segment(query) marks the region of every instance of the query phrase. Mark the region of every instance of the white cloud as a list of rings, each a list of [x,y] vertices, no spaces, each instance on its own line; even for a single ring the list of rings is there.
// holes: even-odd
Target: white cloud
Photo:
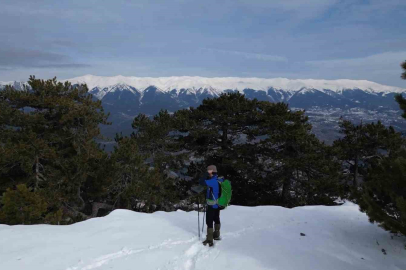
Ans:
[[[294,19],[307,19],[316,17],[325,11],[339,2],[339,0],[306,0],[308,1],[300,0],[239,0],[235,1],[244,5],[249,9],[255,9],[264,12],[268,12],[273,10],[277,12],[288,12],[296,14]]]
[[[319,61],[306,61],[305,63],[309,65],[325,68],[341,69],[350,68],[355,68],[378,69],[382,69],[390,67],[399,66],[400,63],[406,59],[406,51],[402,51],[398,52],[386,52],[378,54],[368,56],[360,58],[344,59],[323,60]]]
[[[34,67],[43,68],[74,68],[89,67],[88,64],[75,63],[69,56],[57,53],[50,52],[37,50],[32,50],[21,48],[0,48],[0,68],[3,70],[10,70],[14,68],[30,68]]]
[[[229,50],[214,49],[208,48],[203,48],[204,52],[205,51],[224,54],[236,56],[248,59],[258,60],[265,61],[282,62],[286,62],[289,60],[288,59],[282,56],[273,55],[265,54],[254,53],[237,51]]]
[[[406,51],[399,51],[397,52],[385,52],[364,57],[345,59],[339,59],[316,61],[308,61],[304,62],[303,70],[304,69],[316,78],[331,79],[345,79],[368,80],[387,85],[399,86],[405,88],[405,81],[400,79],[401,70],[400,63],[406,60]]]

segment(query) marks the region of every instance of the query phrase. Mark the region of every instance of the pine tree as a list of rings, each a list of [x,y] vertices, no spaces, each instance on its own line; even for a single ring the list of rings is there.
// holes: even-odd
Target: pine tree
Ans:
[[[155,166],[159,166],[161,170],[186,171],[187,176],[196,180],[205,169],[208,163],[216,164],[221,175],[231,179],[236,183],[233,193],[234,202],[254,205],[256,198],[255,193],[262,191],[255,184],[259,172],[255,167],[255,146],[235,142],[253,139],[252,133],[255,123],[257,101],[247,99],[239,93],[222,94],[219,98],[204,100],[200,107],[177,111],[172,116],[163,111],[151,119],[141,115],[134,119],[133,127],[137,130],[132,137],[137,141],[142,153],[153,153],[152,161]],[[181,193],[185,194],[188,186],[183,183],[186,181],[177,181],[177,185],[180,189]],[[248,185],[253,192],[248,193],[244,191],[244,187]],[[197,162],[189,162],[192,155]]]
[[[1,142],[0,153],[0,177],[2,181],[0,185],[0,192],[4,192],[8,188],[13,188],[19,184],[25,184],[47,200],[49,211],[57,213],[61,208],[70,216],[86,216],[81,212],[85,207],[86,202],[83,198],[83,189],[89,180],[100,177],[99,173],[102,160],[106,158],[106,154],[99,148],[95,140],[100,134],[99,124],[107,124],[107,116],[103,111],[100,101],[94,101],[88,91],[86,85],[72,86],[69,82],[64,83],[58,82],[54,79],[45,81],[30,77],[29,83],[30,87],[21,91],[16,90],[11,86],[0,92],[0,138]]]
[[[371,222],[376,222],[383,228],[394,233],[400,233],[406,236],[406,152],[404,152],[395,158],[384,158],[381,164],[373,168],[367,176],[363,188],[362,196],[359,201],[360,209],[367,214]]]
[[[209,164],[216,164],[220,175],[230,179],[233,183],[233,203],[243,205],[258,205],[262,199],[265,204],[273,202],[273,194],[276,188],[272,183],[266,182],[261,170],[262,166],[259,162],[256,152],[259,143],[255,139],[262,134],[253,135],[259,124],[259,103],[256,99],[250,100],[240,93],[228,93],[213,99],[206,99],[199,107],[179,111],[174,114],[175,121],[178,130],[187,134],[186,136],[179,136],[179,141],[182,148],[203,161],[199,163],[201,171],[205,171],[205,167]]]
[[[380,161],[383,157],[395,155],[397,151],[401,148],[403,141],[401,134],[395,131],[393,127],[385,127],[379,120],[377,123],[363,124],[356,125],[346,120],[340,120],[340,133],[345,136],[334,141],[334,146],[338,158],[342,161],[344,170],[350,173],[345,173],[345,178],[349,183],[351,180],[354,191],[358,188],[363,181],[365,176],[368,172],[368,169],[375,163]]]
[[[17,185],[16,190],[9,189],[3,194],[1,202],[3,205],[0,211],[0,223],[6,223],[11,225],[20,224],[27,224],[25,225],[41,223],[44,217],[47,210],[47,204],[44,198],[37,193],[32,191],[27,188],[25,184]]]
[[[338,172],[339,164],[335,161],[330,148],[319,141],[311,131],[311,126],[303,111],[292,112],[287,105],[282,103],[276,104],[269,104],[265,103],[263,121],[260,128],[265,130],[267,137],[262,141],[259,153],[268,161],[268,178],[280,181],[281,191],[279,204],[292,207],[294,206],[312,204],[333,204],[334,199],[339,195],[339,191]]]
[[[349,168],[351,172],[352,178],[352,185],[357,188],[359,184],[359,168],[360,160],[364,155],[363,149],[364,151],[362,128],[362,123],[359,125],[355,125],[349,121],[341,120],[339,126],[340,124],[340,133],[345,136],[335,141],[334,140],[334,145],[339,151],[339,158],[345,162],[344,166]]]
[[[401,110],[404,112],[402,116],[405,118],[406,118],[406,99],[401,95],[403,94],[399,94],[397,95],[396,96],[396,101],[397,101],[399,105]],[[403,73],[401,74],[401,78],[405,80],[406,80],[406,61],[405,61],[401,64],[402,70],[403,68]]]
[[[163,173],[159,167],[153,167],[144,161],[153,156],[149,155],[144,155],[140,152],[137,142],[134,138],[122,137],[117,140],[118,144],[111,156],[111,161],[113,165],[112,172],[114,171],[113,180],[109,189],[112,202],[115,208],[123,208],[145,212],[150,212],[160,210],[171,210],[173,205],[177,202],[179,198],[177,189],[173,180]]]
[[[365,178],[365,182],[362,188],[361,198],[359,201],[360,209],[367,214],[371,222],[377,222],[383,228],[394,233],[398,233],[406,235],[406,145],[404,140],[401,145],[390,140],[393,148],[397,147],[397,151],[392,151],[392,153],[383,157],[378,163],[374,164]],[[400,94],[395,98],[404,112],[403,117],[406,118],[406,101]],[[405,72],[402,74],[402,78],[406,80],[406,61],[401,65]]]
[[[311,128],[303,112],[291,112],[286,104],[265,102],[250,100],[240,93],[228,93],[212,99],[206,99],[199,107],[178,111],[171,115],[163,111],[152,119],[142,115],[136,117],[132,126],[137,130],[133,135],[143,153],[154,153],[153,163],[164,168],[169,168],[175,171],[187,168],[187,175],[197,180],[200,172],[204,172],[207,164],[216,164],[220,175],[233,181],[233,203],[243,205],[278,204],[294,206],[298,205],[323,203],[330,204],[337,193],[337,181],[338,164],[332,160],[333,156],[325,145],[321,144],[310,132]],[[292,201],[286,197],[294,191],[296,195]],[[192,156],[196,162],[188,162]],[[279,192],[280,187],[283,191],[281,196]],[[323,162],[316,162],[319,157]]]

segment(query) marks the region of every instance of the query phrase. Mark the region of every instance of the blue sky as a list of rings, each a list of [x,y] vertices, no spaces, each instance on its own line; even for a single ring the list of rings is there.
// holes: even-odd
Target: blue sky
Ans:
[[[60,1],[2,0],[0,4],[0,80],[27,80],[30,74],[42,78],[56,77],[63,79],[89,74],[105,76],[123,75],[128,76],[206,76],[210,77],[227,76],[272,78],[276,77],[326,79],[365,79],[388,85],[406,87],[406,82],[400,79],[401,70],[400,63],[406,59],[406,0],[400,0],[274,0],[261,1],[257,0],[148,0],[126,1],[80,0]]]

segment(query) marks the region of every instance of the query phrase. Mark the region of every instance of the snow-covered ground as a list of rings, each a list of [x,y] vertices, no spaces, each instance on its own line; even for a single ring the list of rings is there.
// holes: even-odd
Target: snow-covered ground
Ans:
[[[115,269],[126,270],[161,269],[210,269],[237,269],[252,270],[256,269],[305,270],[348,270],[352,269],[401,270],[406,269],[406,261],[405,238],[395,237],[391,240],[391,235],[375,225],[369,223],[365,214],[359,212],[358,206],[348,202],[343,205],[331,207],[321,206],[302,207],[291,209],[271,206],[253,207],[244,207],[232,206],[221,212],[222,226],[222,241],[216,242],[213,248],[203,246],[197,236],[197,212],[186,212],[180,211],[169,213],[161,212],[146,214],[123,210],[117,210],[106,216],[67,226],[36,225],[32,226],[12,226],[0,225],[0,270],[28,269],[33,270],[66,270]]]

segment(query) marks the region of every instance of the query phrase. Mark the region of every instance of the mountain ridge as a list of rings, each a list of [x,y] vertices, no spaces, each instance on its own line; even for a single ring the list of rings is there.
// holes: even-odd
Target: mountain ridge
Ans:
[[[406,89],[398,87],[379,84],[371,81],[363,80],[351,80],[347,79],[331,80],[299,79],[275,78],[258,78],[254,77],[250,78],[230,77],[211,77],[187,76],[155,77],[113,76],[105,76],[86,75],[60,81],[68,81],[74,84],[86,83],[90,91],[96,98],[101,99],[109,92],[128,90],[134,93],[135,91],[140,92],[142,96],[144,91],[151,87],[155,87],[158,92],[168,93],[174,90],[186,90],[186,93],[195,94],[200,91],[207,90],[211,95],[216,96],[228,91],[237,91],[243,93],[247,90],[263,91],[268,92],[271,90],[278,92],[282,91],[292,96],[297,93],[302,92],[302,93],[316,90],[329,95],[335,94],[341,94],[347,90],[359,90],[373,94],[405,93]],[[0,87],[7,85],[12,85],[19,89],[27,83],[23,82],[13,81],[0,82]],[[281,99],[286,101],[286,98]]]
[[[395,100],[395,95],[399,93],[406,95],[406,89],[383,85],[368,81],[342,80],[304,80],[245,78],[228,77],[224,78],[185,77],[166,77],[156,78],[146,77],[142,78],[121,76],[109,77],[88,75],[67,80],[74,84],[87,83],[90,93],[96,99],[102,100],[103,109],[110,114],[111,126],[101,127],[102,134],[113,139],[115,134],[121,132],[125,135],[131,134],[133,130],[131,124],[134,117],[140,113],[150,116],[154,115],[161,110],[175,111],[199,106],[207,98],[217,98],[221,93],[238,92],[244,94],[246,98],[272,102],[285,102],[293,109],[305,110],[317,136],[326,142],[331,141],[339,136],[339,129],[338,122],[341,116],[356,123],[360,121],[368,122],[381,120],[387,126],[392,125],[398,130],[406,130],[406,126],[399,110],[399,106]],[[22,89],[25,83],[17,82],[7,82],[18,89]],[[0,90],[3,85],[0,81]]]
[[[351,80],[347,79],[333,80],[297,79],[275,78],[263,78],[215,77],[211,78],[195,76],[149,77],[135,77],[115,76],[109,77],[89,75],[63,80],[75,83],[86,83],[90,89],[97,87],[101,88],[110,87],[119,84],[125,84],[134,87],[140,91],[144,90],[150,86],[156,87],[164,92],[168,92],[174,89],[186,89],[195,90],[212,88],[218,92],[226,90],[235,90],[242,91],[245,89],[252,89],[266,91],[271,87],[275,89],[295,92],[304,88],[322,90],[331,90],[335,92],[341,92],[347,89],[358,89],[369,92],[378,93],[397,93],[406,92],[406,90],[399,87],[384,85],[365,80]]]

